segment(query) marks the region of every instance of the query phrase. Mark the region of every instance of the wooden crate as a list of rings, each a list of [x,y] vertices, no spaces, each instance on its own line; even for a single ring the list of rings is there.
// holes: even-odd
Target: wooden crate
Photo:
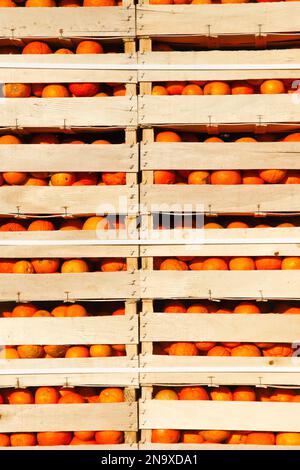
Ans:
[[[142,388],[142,398],[139,404],[139,424],[142,434],[140,449],[167,449],[165,445],[151,443],[151,429],[208,430],[241,430],[283,432],[299,432],[300,428],[297,419],[300,409],[296,403],[280,403],[250,402],[199,401],[157,400],[153,399],[153,390],[151,386]],[[173,444],[168,446],[168,450],[172,449],[225,450],[256,449],[267,448],[272,449],[287,448],[286,446],[220,445],[207,445]],[[292,447],[288,449],[299,448],[299,446]]]
[[[216,38],[220,36],[231,35],[267,37],[276,33],[285,34],[299,33],[299,25],[297,21],[297,16],[300,12],[300,6],[296,4],[283,3],[262,5],[258,4],[226,5],[149,5],[149,0],[141,0],[137,6],[137,37],[149,36],[162,38],[167,36],[171,37],[188,36],[199,36]]]
[[[0,301],[16,301],[20,302],[44,300],[52,301],[56,300],[69,301],[108,299],[135,299],[139,297],[137,269],[138,247],[134,245],[100,244],[102,245],[78,245],[74,244],[57,246],[47,242],[41,245],[30,242],[26,245],[6,245],[1,248],[1,258],[8,258],[69,258],[94,258],[121,257],[127,259],[127,271],[119,272],[90,272],[71,274],[56,273],[52,274],[26,274],[22,275],[10,274],[1,274]]]
[[[40,38],[51,37],[68,38],[77,37],[104,38],[108,37],[123,38],[131,38],[135,37],[135,13],[134,2],[131,0],[123,0],[123,6],[117,7],[106,7],[98,8],[86,7],[73,10],[71,16],[69,11],[62,8],[32,8],[28,9],[22,8],[18,8],[11,12],[5,8],[0,8],[0,36],[6,38],[12,39],[19,38]]]
[[[1,421],[0,428],[2,432],[30,432],[61,431],[80,431],[84,426],[84,430],[114,430],[125,431],[125,440],[124,444],[112,446],[104,446],[100,445],[90,446],[81,446],[82,449],[90,448],[93,450],[107,449],[122,450],[137,449],[136,438],[138,427],[137,402],[136,391],[133,387],[125,387],[125,400],[123,403],[101,404],[96,404],[86,403],[82,404],[56,405],[0,405]],[[29,450],[74,450],[74,446],[65,446],[43,447],[35,446],[37,447],[22,447],[22,449]],[[2,451],[6,448],[0,448]]]

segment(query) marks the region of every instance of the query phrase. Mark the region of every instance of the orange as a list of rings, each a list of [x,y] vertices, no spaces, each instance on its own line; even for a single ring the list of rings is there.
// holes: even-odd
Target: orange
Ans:
[[[29,303],[27,304],[18,304],[12,311],[11,316],[14,317],[32,317],[33,315],[39,309],[34,305]]]
[[[224,386],[220,386],[211,390],[210,395],[211,399],[215,401],[231,401],[233,400],[233,396],[231,391],[228,387]]]
[[[21,346],[17,346],[17,351],[19,355],[20,358],[23,359],[42,358],[44,355],[44,350],[42,346],[36,345],[19,345]]]
[[[263,94],[280,94],[285,93],[285,88],[284,84],[281,80],[271,79],[269,80],[265,80],[260,86],[260,93]]]
[[[300,269],[300,257],[287,257],[282,260],[281,269],[284,270],[291,270]]]
[[[89,357],[89,350],[87,347],[83,346],[71,346],[67,351],[65,355],[66,358],[76,358]]]
[[[97,431],[95,434],[95,439],[97,444],[121,444],[124,440],[124,435],[122,431]]]
[[[2,92],[4,97],[7,98],[25,98],[30,97],[31,93],[31,86],[30,84],[10,83],[8,84],[4,84],[2,88]]]
[[[53,446],[66,445],[70,444],[72,437],[72,433],[70,432],[41,432],[37,433],[37,441],[39,446]]]
[[[266,170],[260,170],[259,173],[259,177],[265,181],[266,183],[273,184],[281,183],[286,176],[287,174],[287,170],[275,169],[270,169]]]
[[[245,386],[239,386],[238,388],[237,386],[233,392],[233,400],[236,401],[256,401],[257,399],[255,389],[251,387]]]
[[[247,435],[246,440],[246,444],[263,445],[274,445],[275,443],[275,438],[274,433],[270,432],[251,432]]]
[[[63,85],[56,84],[52,84],[50,85],[46,85],[43,89],[42,94],[42,98],[62,98],[69,97],[70,95],[68,89]]]
[[[79,43],[76,49],[76,54],[100,54],[104,53],[102,45],[95,41],[89,40],[84,40]]]
[[[185,82],[183,81],[170,81],[166,83],[166,89],[169,95],[181,95],[183,90],[185,86]]]
[[[159,400],[178,400],[178,396],[176,392],[173,390],[167,389],[163,389],[156,393],[156,394],[154,397],[154,399]]]
[[[216,346],[214,347],[208,351],[207,356],[230,356],[231,354],[229,349],[225,347],[221,346]]]
[[[169,301],[166,305],[163,310],[164,313],[186,313],[187,311],[187,310],[183,303],[179,301]]]
[[[252,344],[243,344],[236,347],[231,350],[231,356],[248,357],[257,357],[261,356],[261,353],[258,347]]]
[[[232,258],[229,262],[229,270],[255,270],[255,263],[253,259],[248,257],[234,257],[236,258]]]
[[[289,170],[286,177],[283,179],[282,183],[285,184],[300,184],[300,174],[299,170]]]
[[[300,133],[298,132],[294,133],[293,133],[286,136],[282,139],[282,141],[287,142],[299,142],[300,140]]]
[[[277,388],[273,390],[272,389],[270,396],[270,401],[277,402],[292,402],[293,400],[297,395],[297,394],[296,390],[291,389]]]
[[[227,229],[244,228],[249,228],[249,225],[247,223],[240,221],[232,221],[234,222],[230,222],[226,227]]]
[[[168,95],[168,93],[167,89],[163,86],[159,85],[156,85],[152,87],[152,89],[151,94],[157,96]]]
[[[157,134],[155,138],[155,142],[181,142],[182,140],[179,134],[175,132],[171,131],[162,131]]]
[[[64,262],[61,267],[61,273],[81,273],[88,272],[89,270],[88,264],[84,260],[80,259],[72,259],[74,260],[69,260]]]
[[[176,181],[176,175],[175,171],[161,170],[158,170],[154,171],[154,184],[174,184]]]
[[[239,432],[233,431],[229,439],[226,441],[228,445],[229,444],[233,445],[240,444],[244,444],[246,443],[247,433],[248,432],[238,431]]]
[[[205,388],[199,386],[197,387],[185,387],[180,390],[179,395],[179,399],[182,400],[209,400],[209,396]]]
[[[193,84],[189,84],[184,87],[182,91],[182,95],[203,95],[203,92],[199,85]]]
[[[22,141],[17,137],[13,135],[5,134],[7,135],[4,135],[0,136],[0,144],[6,144],[4,145],[11,144],[22,144]]]
[[[119,388],[105,388],[100,392],[99,397],[98,399],[100,403],[111,403],[124,402],[125,399],[123,390]]]
[[[61,225],[59,229],[64,231],[65,230],[82,230],[83,228],[83,222],[79,219],[72,219],[68,220],[64,220]]]
[[[151,442],[154,443],[165,443],[167,444],[178,443],[180,439],[180,431],[172,429],[154,429],[156,430],[152,430],[152,437]]]
[[[248,184],[246,185],[252,184],[256,185],[257,184],[264,184],[265,182],[259,175],[258,171],[256,170],[244,170],[242,174],[242,184]]]
[[[40,387],[36,389],[34,401],[37,404],[54,404],[58,403],[59,398],[59,394],[56,388],[52,387]]]
[[[109,357],[113,355],[112,347],[109,345],[92,345],[90,348],[90,356],[93,357]]]
[[[196,346],[192,343],[183,342],[179,342],[177,343],[173,343],[170,347],[169,351],[169,355],[180,356],[196,356],[198,355],[198,351]]]
[[[62,345],[45,345],[44,348],[44,350],[46,353],[48,355],[55,358],[60,358],[65,357],[66,353],[68,349],[68,346]]]
[[[80,395],[79,394],[72,391],[68,391],[68,392],[63,395],[63,396],[59,398],[58,403],[61,404],[78,404],[85,403],[86,400]]]
[[[280,257],[274,256],[259,256],[261,257],[256,257],[255,261],[255,265],[257,270],[279,270],[281,269],[282,261]]]
[[[292,356],[293,349],[288,345],[284,343],[277,343],[275,344],[277,345],[264,348],[263,349],[263,356],[268,357],[287,357]]]
[[[9,447],[10,445],[10,438],[8,434],[6,434],[0,433],[0,447]]]
[[[205,171],[194,171],[190,173],[188,177],[188,184],[209,184],[210,182],[210,176],[209,172]]]
[[[228,270],[228,266],[225,260],[221,258],[208,258],[204,260],[202,266],[202,270]]]
[[[37,442],[36,441],[36,437],[34,433],[14,433],[10,435],[10,439],[11,445],[12,447],[31,446],[35,446]]]
[[[182,442],[188,444],[200,444],[204,442],[204,438],[196,431],[183,431],[182,436]]]
[[[93,440],[95,436],[95,431],[74,431],[74,436],[79,439],[83,441],[86,441]]]
[[[111,272],[122,271],[126,270],[126,262],[121,258],[106,258],[101,261],[100,266],[102,272]]]
[[[210,350],[217,345],[216,344],[215,342],[196,342],[195,344],[198,350],[201,351],[206,352]]]
[[[91,217],[87,218],[82,227],[82,230],[106,230],[109,228],[109,224],[107,219],[106,217],[98,216],[93,216]]]
[[[231,89],[229,85],[225,82],[218,81],[214,81],[206,84],[203,89],[204,95],[230,95],[231,93]]]
[[[300,445],[300,433],[298,432],[281,432],[283,433],[278,433],[276,436],[276,445]]]
[[[208,313],[208,310],[205,305],[199,304],[193,304],[187,308],[186,313],[192,314],[196,313],[195,314],[199,313],[199,314],[203,313],[204,314]]]
[[[54,273],[58,272],[59,264],[60,266],[60,261],[57,259],[33,259],[31,262],[34,269],[36,273],[41,274],[45,274]]]
[[[74,173],[55,173],[51,175],[50,181],[52,186],[70,186],[74,184],[76,180],[76,177]]]
[[[27,178],[27,173],[21,172],[4,172],[2,175],[5,182],[10,185],[23,185],[25,182]]]
[[[216,170],[211,173],[211,184],[216,185],[235,185],[240,184],[242,183],[242,179],[241,172],[237,170]]]
[[[234,308],[233,313],[240,314],[259,314],[261,313],[261,309],[255,304],[247,301],[244,301],[240,303]]]
[[[187,264],[185,262],[175,259],[165,259],[160,265],[159,269],[162,270],[188,270]]]
[[[34,220],[36,221],[31,222],[29,226],[28,227],[28,231],[51,231],[56,229],[51,221],[43,220]]]
[[[203,265],[203,261],[202,258],[195,257],[190,263],[189,261],[189,269],[192,270],[202,270]]]
[[[225,441],[229,439],[231,435],[231,432],[224,430],[208,430],[206,431],[200,431],[199,434],[203,437],[205,441],[208,441],[214,443],[220,443]]]
[[[232,95],[245,94],[253,94],[255,93],[255,89],[254,86],[245,81],[236,81],[231,84],[231,91]]]
[[[15,389],[8,394],[8,400],[9,404],[14,405],[21,405],[32,404],[34,403],[34,399],[33,395],[29,390],[23,389]]]
[[[4,349],[0,350],[0,358],[3,359],[19,359],[20,357],[17,350],[15,348],[11,347],[4,347]]]

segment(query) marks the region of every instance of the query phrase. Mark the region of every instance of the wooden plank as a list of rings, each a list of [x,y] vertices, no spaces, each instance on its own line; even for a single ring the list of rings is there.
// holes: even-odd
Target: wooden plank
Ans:
[[[198,451],[206,450],[211,451],[219,450],[224,451],[232,451],[236,450],[241,451],[245,450],[247,451],[270,450],[286,451],[289,450],[300,451],[300,446],[291,446],[269,445],[245,445],[241,444],[235,445],[225,444],[192,444],[179,443],[175,444],[172,444],[172,451],[176,450],[183,451],[181,450]],[[170,444],[141,443],[139,445],[139,450],[149,450],[153,451],[162,450],[170,450]],[[10,448],[0,448],[4,450]]]
[[[205,400],[194,401],[184,400],[169,400],[165,401],[157,400],[148,400],[139,402],[139,412],[141,417],[139,425],[141,429],[213,429],[267,431],[290,432],[300,432],[300,406],[296,403],[281,403],[213,401]]]
[[[51,247],[55,245],[57,250],[59,245],[63,245],[65,247],[68,245],[75,245],[85,248],[78,248],[85,250],[93,250],[95,246],[104,251],[104,247],[100,248],[99,243],[103,243],[103,241],[118,240],[122,243],[128,236],[126,229],[118,230],[110,229],[97,231],[91,230],[80,230],[76,231],[54,230],[49,235],[49,231],[4,232],[0,232],[0,245],[3,249],[4,246],[15,246],[15,250],[18,244],[29,247],[32,240],[39,243],[47,246],[47,253],[54,253]],[[129,247],[122,246],[121,251],[118,251],[119,255],[122,251],[128,254],[125,256],[135,256],[137,248],[133,246]],[[115,253],[121,245],[111,246],[105,245],[105,254],[110,253]],[[138,234],[133,232],[129,234],[131,239],[136,238]],[[134,215],[126,217],[135,217]],[[71,220],[68,216],[66,219]],[[87,247],[88,243],[91,247]]]
[[[125,185],[118,186],[76,186],[68,187],[50,186],[46,187],[28,186],[8,186],[0,188],[0,212],[2,215],[7,214],[60,214],[71,215],[108,213],[110,214],[137,213],[138,186],[132,187]]]
[[[153,298],[201,298],[224,299],[229,298],[282,299],[299,299],[300,279],[298,271],[283,271],[279,270],[277,271],[177,271],[142,271],[140,275],[140,285],[141,297],[146,299]]]
[[[199,234],[199,241],[200,245],[190,245],[188,238],[186,241],[187,244],[177,245],[161,245],[141,246],[141,256],[152,257],[195,256],[205,257],[226,256],[300,256],[300,248],[299,244],[275,244],[265,244],[257,242],[257,244],[248,244],[246,240],[243,244],[230,244],[224,245],[220,244],[214,245],[205,243],[205,239],[203,240],[203,244],[201,244],[201,234]],[[195,237],[191,237],[189,241],[196,242],[196,234]],[[226,240],[226,232],[225,234],[225,242]],[[198,230],[203,233],[203,230]]]
[[[8,274],[0,274],[0,301],[11,301],[16,300],[20,301],[65,300],[114,299],[135,298],[139,296],[136,274],[129,272],[115,272],[111,273],[95,272],[89,273],[63,274],[24,274],[20,275]]]
[[[274,33],[286,33],[299,32],[299,24],[297,18],[300,13],[300,5],[281,2],[275,5],[268,4],[264,5],[251,4],[229,5],[137,5],[137,36],[164,36],[169,35],[178,36],[183,35],[216,36],[226,34],[252,35]]]
[[[108,82],[133,84],[137,82],[137,72],[131,67],[136,61],[135,53],[106,53],[102,54],[79,55],[73,54],[69,55],[67,65],[63,55],[56,54],[34,55],[14,55],[0,54],[0,83],[18,82],[25,83],[56,83],[58,75],[60,83],[87,82]]]
[[[175,385],[198,384],[211,386],[222,385],[239,385],[268,386],[300,386],[299,372],[300,362],[298,357],[229,357],[187,356],[183,357],[175,356],[147,355],[140,355],[140,367],[146,371],[140,373],[140,382],[142,385],[155,384],[166,385],[170,384]]]
[[[6,345],[33,344],[47,345],[68,344],[138,344],[138,319],[137,315],[125,315],[118,317],[111,316],[76,318],[28,318],[24,319],[8,318],[1,319],[1,342]]]
[[[68,10],[57,8],[45,8],[41,9],[33,8],[27,10],[23,9],[14,9],[14,11],[10,11],[6,8],[0,9],[0,36],[11,38],[24,38],[28,37],[35,38],[50,38],[57,37],[61,38],[84,37],[133,37],[135,36],[135,13],[134,6],[128,7],[122,7],[82,8],[72,10],[72,16]]]
[[[107,450],[111,451],[138,450],[138,446],[137,442],[132,444],[98,445],[77,445],[75,450],[73,445],[57,446],[38,446],[6,447],[0,447],[0,451],[16,451],[20,450],[25,451],[23,450],[36,451],[71,451],[78,450],[78,451],[82,450],[95,451],[99,452]]]
[[[199,315],[191,314],[175,314],[169,315],[165,313],[153,313],[142,315],[140,324],[141,338],[144,341],[162,342],[167,341],[191,341],[195,342],[204,341],[227,342],[225,341],[252,342],[279,342],[296,343],[300,337],[300,317],[277,314],[256,314],[252,315],[226,314],[203,314]]]
[[[51,240],[47,246],[47,244],[43,245],[39,245],[36,240],[32,239],[33,245],[28,241],[28,245],[24,244],[18,245],[18,241],[14,246],[13,242],[10,246],[1,246],[1,242],[0,240],[1,254],[1,258],[17,258],[21,259],[28,258],[60,258],[64,259],[69,258],[98,258],[117,257],[134,258],[138,255],[138,248],[131,245],[116,245],[108,246],[107,244],[96,246],[85,245],[79,246],[75,244],[71,245],[66,245],[62,242],[57,241],[57,245],[55,244],[51,245]],[[99,239],[100,243],[103,239]],[[110,243],[108,239],[106,243]]]
[[[85,430],[113,430],[130,431],[137,430],[137,403],[127,403],[102,404],[69,404],[65,406],[55,405],[0,405],[0,432],[31,432],[54,431],[72,431],[81,430],[84,422]]]
[[[61,128],[76,126],[137,126],[137,121],[136,108],[137,102],[136,97],[130,96],[125,96],[121,97],[111,97],[99,98],[98,102],[96,98],[28,98],[24,99],[16,98],[0,98],[1,109],[0,122],[0,126],[5,127],[63,127]]]
[[[247,143],[190,143],[186,142],[174,143],[157,143],[141,144],[141,170],[157,170],[164,169],[168,170],[187,169],[191,170],[240,169],[246,170],[257,169],[300,169],[300,142],[289,143],[285,142]],[[164,158],[160,158],[163,152]]]
[[[250,95],[202,96],[163,96],[145,95],[139,96],[139,122],[141,125],[184,124],[189,124],[194,123],[211,125],[215,124],[254,123],[260,124],[277,122],[283,123],[288,122],[290,123],[299,121],[300,113],[293,95],[285,94],[280,95]]]
[[[299,185],[267,185],[248,185],[155,185],[143,186],[140,193],[141,211],[162,212],[177,212],[182,213],[186,212],[207,213],[248,213],[271,212],[300,212],[300,189]]]
[[[38,144],[26,144],[22,145],[1,145],[0,152],[0,171],[17,171],[35,172],[39,171],[56,172],[77,172],[86,171],[90,172],[113,171],[136,172],[138,169],[138,144],[132,146],[127,144],[115,144],[108,146],[85,144],[81,146],[54,144],[50,146],[46,145],[42,147]]]
[[[138,357],[131,358],[124,356],[125,357],[89,358],[83,358],[35,359],[22,359],[2,360],[0,366],[0,387],[18,387],[45,386],[87,386],[85,385],[102,386],[138,386]]]

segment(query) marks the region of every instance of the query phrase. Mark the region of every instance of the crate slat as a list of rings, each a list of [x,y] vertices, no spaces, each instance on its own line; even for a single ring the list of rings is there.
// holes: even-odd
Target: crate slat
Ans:
[[[140,196],[142,211],[159,212],[167,212],[224,213],[232,214],[245,213],[274,212],[300,212],[300,190],[299,185],[283,185],[279,184],[273,185],[265,184],[267,185],[256,185],[254,190],[254,185],[146,185],[142,186]]]
[[[130,272],[115,272],[111,273],[95,272],[89,273],[63,274],[24,274],[20,275],[4,274],[0,274],[0,301],[11,301],[15,300],[23,302],[25,301],[60,300],[68,300],[109,299],[117,299],[134,298],[138,297],[137,275]]]
[[[237,314],[203,314],[199,315],[191,314],[175,314],[169,315],[166,313],[150,313],[141,316],[141,337],[143,341],[161,342],[188,341],[197,342],[201,341],[230,342],[279,342],[296,343],[300,336],[300,321],[297,315],[265,314],[253,314],[249,315]]]
[[[300,143],[278,142],[254,143],[190,143],[186,142],[170,143],[157,143],[151,143],[141,144],[141,170],[180,170],[184,169],[193,170],[225,170],[240,169],[244,170],[271,169],[273,168],[294,170],[300,168]],[[160,158],[163,152],[164,158]]]
[[[98,126],[137,126],[137,115],[136,111],[137,101],[136,97],[132,96],[123,96],[121,97],[108,97],[95,99],[95,98],[22,98],[0,98],[1,109],[0,122],[0,126],[5,127],[46,127],[59,127],[63,128],[75,126],[97,127]]]
[[[8,186],[0,188],[0,213],[3,214],[21,213],[26,214],[54,214],[73,215],[102,213],[117,214],[137,213],[138,191],[136,184],[132,187],[125,185],[115,186],[73,186],[69,187],[49,186],[44,187],[30,186]]]
[[[204,450],[213,451],[217,450],[222,451],[232,451],[236,450],[241,451],[245,450],[247,451],[270,450],[286,451],[289,450],[300,451],[300,446],[291,446],[269,445],[245,445],[241,444],[235,445],[225,444],[192,444],[178,443],[176,444],[171,444],[171,449],[180,451],[185,450],[193,451],[194,450],[206,451]],[[139,450],[150,450],[154,451],[161,450],[170,450],[170,444],[165,444],[145,443],[143,442],[139,444]],[[5,450],[6,448],[2,448]]]
[[[114,144],[109,146],[85,144],[77,146],[76,145],[58,144],[46,145],[42,147],[38,144],[13,145],[1,145],[0,152],[0,171],[16,171],[37,172],[41,171],[54,172],[98,172],[102,171],[135,172],[138,170],[138,145],[118,144]]]
[[[0,8],[0,36],[10,38],[24,38],[28,37],[35,38],[55,38],[98,37],[121,37],[123,38],[135,36],[135,13],[134,6],[129,7],[125,7],[80,8],[72,10],[72,16],[69,11],[62,8],[31,8],[27,10],[24,8],[16,8],[10,11],[6,8]]]
[[[57,244],[49,245],[42,245],[34,244],[38,241],[33,239],[31,245],[29,238],[27,244],[17,244],[9,246],[1,246],[1,240],[0,242],[2,258],[17,258],[21,259],[28,258],[79,258],[98,258],[117,257],[134,258],[138,257],[138,247],[130,245],[114,245],[108,246],[109,240],[105,240],[105,244],[92,246],[86,245],[79,246],[74,243],[74,245],[66,245],[62,242],[66,240],[57,240]],[[99,244],[102,239],[99,238]]]
[[[25,318],[21,319],[11,318],[5,318],[1,319],[1,342],[6,345],[33,344],[47,345],[68,344],[85,344],[89,345],[94,344],[138,344],[138,320],[137,315],[125,315],[117,317],[112,316],[73,318]]]
[[[5,450],[10,451],[26,450],[33,451],[72,451],[76,450],[81,451],[79,450],[95,451],[99,452],[107,450],[112,451],[134,450],[138,450],[138,443],[132,443],[128,444],[94,445],[77,445],[75,450],[73,445],[57,446],[38,446],[6,447],[0,447],[0,452]]]
[[[140,365],[145,371],[140,373],[140,382],[142,385],[165,384],[181,385],[192,384],[199,384],[211,386],[218,385],[231,385],[278,386],[299,386],[299,368],[300,364],[299,357],[214,357],[164,356],[147,354],[140,356]]]
[[[124,357],[89,358],[29,359],[14,359],[1,361],[0,372],[0,387],[7,387],[55,386],[98,386],[101,382],[101,386],[133,386],[137,387],[139,385],[138,374],[138,360],[137,356],[130,357],[124,356]]]
[[[299,25],[297,19],[300,13],[300,6],[297,4],[291,4],[281,2],[275,5],[271,4],[261,5],[262,4],[207,5],[137,5],[137,36],[174,36],[187,35],[210,36],[226,35],[230,34],[235,35],[251,35],[277,33],[286,33],[299,32]]]
[[[300,114],[293,95],[286,94],[278,95],[247,95],[203,96],[165,96],[143,95],[138,98],[139,108],[139,121],[141,125],[184,124],[189,124],[194,123],[211,125],[216,124],[255,123],[259,124],[276,122],[281,123],[290,123],[299,121]]]
[[[44,405],[0,405],[0,428],[1,432],[31,432],[54,431],[72,431],[81,430],[84,424],[85,430],[110,430],[133,431],[137,430],[137,403],[125,403],[101,404],[88,404]]]

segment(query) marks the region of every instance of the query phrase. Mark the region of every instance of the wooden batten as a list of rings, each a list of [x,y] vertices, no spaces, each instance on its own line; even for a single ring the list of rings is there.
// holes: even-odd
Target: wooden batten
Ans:
[[[132,0],[125,2],[124,6],[120,7],[84,8],[77,8],[73,10],[71,16],[69,10],[61,8],[36,8],[24,9],[16,8],[10,11],[6,8],[0,8],[0,36],[6,38],[24,38],[28,37],[33,38],[69,38],[88,37],[93,38],[96,36],[102,38],[124,38],[135,37],[135,11]]]

